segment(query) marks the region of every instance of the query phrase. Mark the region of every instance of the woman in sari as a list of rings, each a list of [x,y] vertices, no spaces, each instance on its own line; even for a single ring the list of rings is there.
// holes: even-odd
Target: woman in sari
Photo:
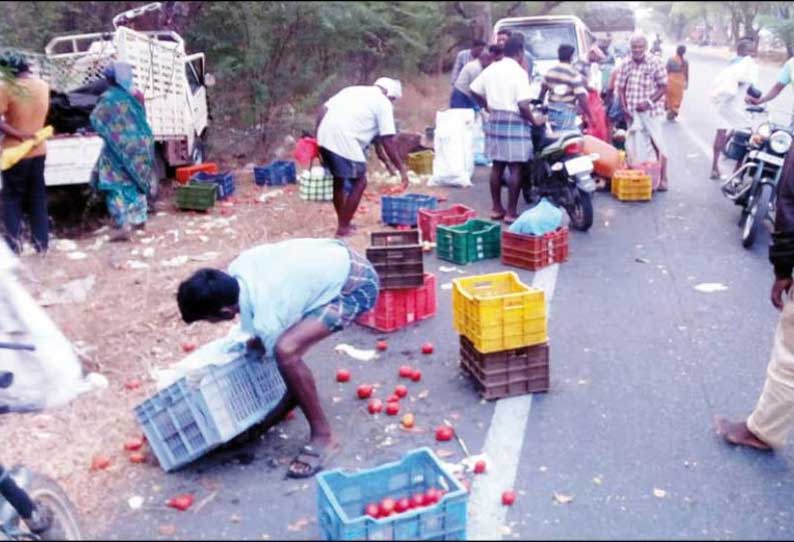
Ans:
[[[143,228],[147,219],[147,195],[157,183],[154,162],[154,138],[146,117],[144,107],[134,93],[132,82],[132,70],[129,64],[117,62],[104,71],[110,86],[102,95],[90,117],[91,124],[96,133],[104,139],[104,145],[94,170],[92,182],[95,189],[104,194],[109,213],[114,223],[113,240],[128,240],[132,228]]]
[[[688,86],[689,73],[688,70],[688,63],[684,57],[686,50],[685,45],[679,45],[676,51],[676,55],[670,58],[667,63],[668,82],[667,89],[666,102],[667,116],[668,120],[674,120],[678,115],[683,98],[684,92]]]

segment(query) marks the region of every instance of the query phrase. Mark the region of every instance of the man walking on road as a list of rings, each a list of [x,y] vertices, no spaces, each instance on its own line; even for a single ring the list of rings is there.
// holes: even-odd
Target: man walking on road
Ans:
[[[792,288],[792,271],[794,267],[794,154],[789,153],[786,158],[778,187],[777,206],[774,231],[768,257],[774,267],[775,279],[771,291],[771,302],[781,313],[775,336],[765,383],[755,409],[745,421],[731,422],[723,418],[717,418],[717,431],[728,443],[764,450],[783,447],[794,424],[794,292]]]
[[[663,138],[664,99],[667,88],[667,75],[665,67],[659,58],[647,52],[648,47],[647,38],[643,35],[634,35],[630,42],[632,58],[621,66],[616,85],[629,131],[644,130],[649,136],[661,166],[661,179],[658,187],[658,191],[666,191],[668,186],[666,153]]]

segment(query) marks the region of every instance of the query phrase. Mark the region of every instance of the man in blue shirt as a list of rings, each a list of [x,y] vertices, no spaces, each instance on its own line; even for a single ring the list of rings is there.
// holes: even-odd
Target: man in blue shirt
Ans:
[[[320,403],[313,375],[302,358],[309,348],[332,334],[350,325],[357,317],[373,308],[378,298],[379,280],[374,268],[363,256],[351,250],[342,242],[329,239],[293,239],[273,244],[257,246],[244,252],[230,264],[227,272],[215,269],[201,269],[179,285],[177,299],[182,318],[187,323],[204,320],[213,323],[231,320],[240,314],[241,330],[252,335],[247,347],[275,357],[293,403],[285,405],[285,412],[297,403],[305,415],[310,426],[310,441],[291,462],[287,475],[294,478],[308,478],[323,469],[330,456],[340,450]]]
[[[775,99],[786,86],[794,83],[794,57],[792,57],[784,64],[778,74],[778,77],[776,82],[766,95],[765,95],[760,98],[754,98],[748,95],[745,99],[746,102],[753,105],[760,105]]]

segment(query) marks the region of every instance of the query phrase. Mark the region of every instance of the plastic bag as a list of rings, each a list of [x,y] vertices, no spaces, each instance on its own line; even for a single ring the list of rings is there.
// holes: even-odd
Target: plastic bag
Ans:
[[[475,165],[480,166],[485,166],[490,165],[491,162],[485,154],[485,136],[483,128],[483,118],[481,114],[477,114],[475,120],[473,135],[474,161]]]
[[[647,162],[656,161],[657,157],[654,149],[650,135],[643,124],[639,114],[636,114],[633,118],[632,124],[629,128],[627,133],[625,145],[629,165]]]
[[[559,228],[562,222],[563,214],[562,210],[553,204],[549,202],[546,198],[542,198],[534,207],[523,212],[519,217],[508,229],[508,232],[531,235],[543,235]]]
[[[434,146],[433,175],[428,184],[430,186],[449,186],[466,187],[471,186],[471,177],[474,171],[474,111],[470,109],[450,109],[437,112],[434,137]]]
[[[296,161],[303,167],[308,167],[312,160],[319,157],[319,147],[317,142],[314,138],[306,137],[302,137],[296,144],[293,155]]]

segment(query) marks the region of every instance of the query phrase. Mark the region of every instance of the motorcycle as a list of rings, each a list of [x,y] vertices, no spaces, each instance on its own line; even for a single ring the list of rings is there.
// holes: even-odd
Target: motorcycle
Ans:
[[[535,204],[543,197],[547,197],[556,205],[565,209],[571,220],[571,226],[578,231],[587,231],[592,225],[594,216],[592,196],[596,186],[592,176],[594,156],[583,153],[583,137],[579,131],[565,131],[548,137],[544,131],[536,140],[534,157],[529,163],[522,185],[524,199],[529,204]],[[538,100],[532,100],[532,110],[536,126],[546,126],[548,109]]]
[[[783,126],[767,120],[750,129],[734,130],[722,153],[727,157],[740,160],[740,167],[719,186],[723,195],[742,208],[739,225],[742,229],[741,238],[743,247],[748,248],[752,246],[757,236],[759,227],[765,220],[774,221],[777,187],[785,158],[791,147],[794,136],[794,125]],[[758,105],[745,108],[751,114],[763,114],[767,111]]]

